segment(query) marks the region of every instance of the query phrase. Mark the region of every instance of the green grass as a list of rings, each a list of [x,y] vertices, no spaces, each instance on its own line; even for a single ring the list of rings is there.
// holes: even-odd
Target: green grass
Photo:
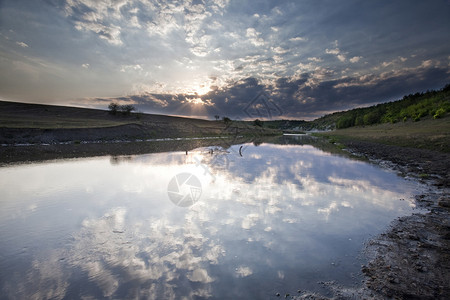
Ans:
[[[418,122],[409,121],[392,124],[390,123],[361,127],[354,127],[316,134],[327,138],[334,143],[340,142],[345,143],[346,140],[357,140],[375,142],[383,144],[433,150],[443,152],[450,152],[450,116],[439,119],[433,119],[429,117]]]
[[[329,128],[335,128],[342,129],[357,126],[390,123],[406,122],[411,120],[417,122],[423,119],[432,118],[437,119],[445,117],[450,111],[450,85],[449,85],[438,91],[428,91],[425,93],[418,93],[405,96],[400,100],[391,102],[384,103],[364,108],[358,108],[346,111],[342,111],[327,115],[313,121],[312,122],[316,128],[322,129]]]

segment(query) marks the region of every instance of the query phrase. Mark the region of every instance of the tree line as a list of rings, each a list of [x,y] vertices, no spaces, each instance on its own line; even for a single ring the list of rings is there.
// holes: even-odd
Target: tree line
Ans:
[[[115,115],[119,114],[119,113],[123,115],[130,115],[133,110],[134,112],[135,108],[134,106],[129,104],[125,105],[120,105],[114,102],[113,102],[108,105],[109,112],[110,114]]]
[[[323,117],[324,119],[335,114],[336,126],[338,129],[351,127],[377,124],[384,123],[394,123],[402,121],[404,122],[408,120],[418,121],[422,118],[429,116],[435,119],[440,118],[450,111],[450,84],[447,84],[443,89],[436,91],[434,90],[423,93],[417,93],[404,96],[403,99],[392,102],[385,103],[365,108],[359,108],[337,113]]]

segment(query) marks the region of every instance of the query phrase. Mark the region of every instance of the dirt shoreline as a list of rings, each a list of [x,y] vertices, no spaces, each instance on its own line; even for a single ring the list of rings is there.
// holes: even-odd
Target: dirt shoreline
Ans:
[[[361,269],[366,276],[365,286],[372,291],[375,298],[412,299],[450,299],[450,173],[450,154],[427,150],[384,145],[376,143],[357,141],[345,141],[345,145],[350,151],[364,155],[371,161],[382,165],[398,172],[403,176],[413,177],[417,180],[426,184],[428,189],[424,194],[416,196],[416,203],[418,207],[428,209],[427,213],[418,213],[395,220],[387,231],[369,242],[365,248],[370,262]]]
[[[450,299],[450,173],[450,154],[420,149],[393,146],[364,141],[346,139],[341,142],[351,154],[367,157],[371,162],[398,172],[400,176],[405,176],[426,184],[427,189],[422,195],[416,195],[416,206],[427,210],[423,213],[416,213],[412,215],[396,219],[384,233],[371,240],[366,244],[364,252],[369,262],[361,269],[366,278],[360,288],[351,288],[339,286],[335,283],[325,283],[335,296],[328,298],[316,294],[306,293],[291,298],[296,299]]]

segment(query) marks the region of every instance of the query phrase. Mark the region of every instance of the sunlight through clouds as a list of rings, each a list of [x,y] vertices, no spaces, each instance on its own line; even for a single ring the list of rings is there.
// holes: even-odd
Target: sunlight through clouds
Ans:
[[[218,113],[242,119],[242,108],[261,91],[265,91],[284,113],[283,117],[309,119],[318,117],[325,113],[394,99],[412,91],[441,88],[449,79],[448,44],[441,42],[447,38],[441,29],[450,24],[447,17],[450,8],[439,1],[406,6],[401,2],[382,1],[377,3],[344,1],[338,5],[331,1],[323,4],[326,10],[316,1],[265,1],[261,3],[241,2],[234,0],[189,1],[167,0],[113,0],[103,1],[81,0],[47,1],[41,5],[29,0],[23,0],[27,5],[20,5],[15,0],[2,1],[0,37],[4,59],[0,61],[0,68],[9,71],[0,75],[1,99],[42,103],[54,103],[103,108],[101,99],[133,102],[140,111],[167,114],[190,114],[184,105],[192,94],[199,98],[191,103],[209,103],[202,116],[208,119]],[[17,21],[31,16],[37,26],[27,26]],[[357,80],[364,76],[371,76],[371,82]],[[428,22],[424,15],[432,15],[435,22]],[[29,66],[30,61],[41,61],[40,65]],[[415,21],[415,29],[408,25],[412,17]],[[354,14],[366,16],[354,19]],[[253,82],[246,86],[240,82]],[[381,23],[379,16],[386,16]],[[234,99],[231,105],[226,99]],[[55,66],[51,71],[47,66]]]

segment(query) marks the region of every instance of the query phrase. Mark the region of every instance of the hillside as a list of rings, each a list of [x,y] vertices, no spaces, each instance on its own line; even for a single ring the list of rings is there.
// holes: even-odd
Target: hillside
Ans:
[[[320,129],[341,129],[356,126],[360,126],[389,123],[405,122],[409,120],[416,122],[427,117],[436,119],[444,117],[450,110],[450,84],[438,91],[428,91],[425,93],[418,93],[405,96],[401,100],[380,104],[365,108],[359,108],[327,115],[312,121],[313,127]]]
[[[247,135],[256,136],[278,134],[277,130],[258,127],[248,124],[233,122],[213,121],[153,114],[135,113],[128,115],[113,115],[103,110],[47,105],[8,102],[0,101],[0,144],[27,143],[44,143],[67,142],[96,141],[129,140],[190,137]]]

